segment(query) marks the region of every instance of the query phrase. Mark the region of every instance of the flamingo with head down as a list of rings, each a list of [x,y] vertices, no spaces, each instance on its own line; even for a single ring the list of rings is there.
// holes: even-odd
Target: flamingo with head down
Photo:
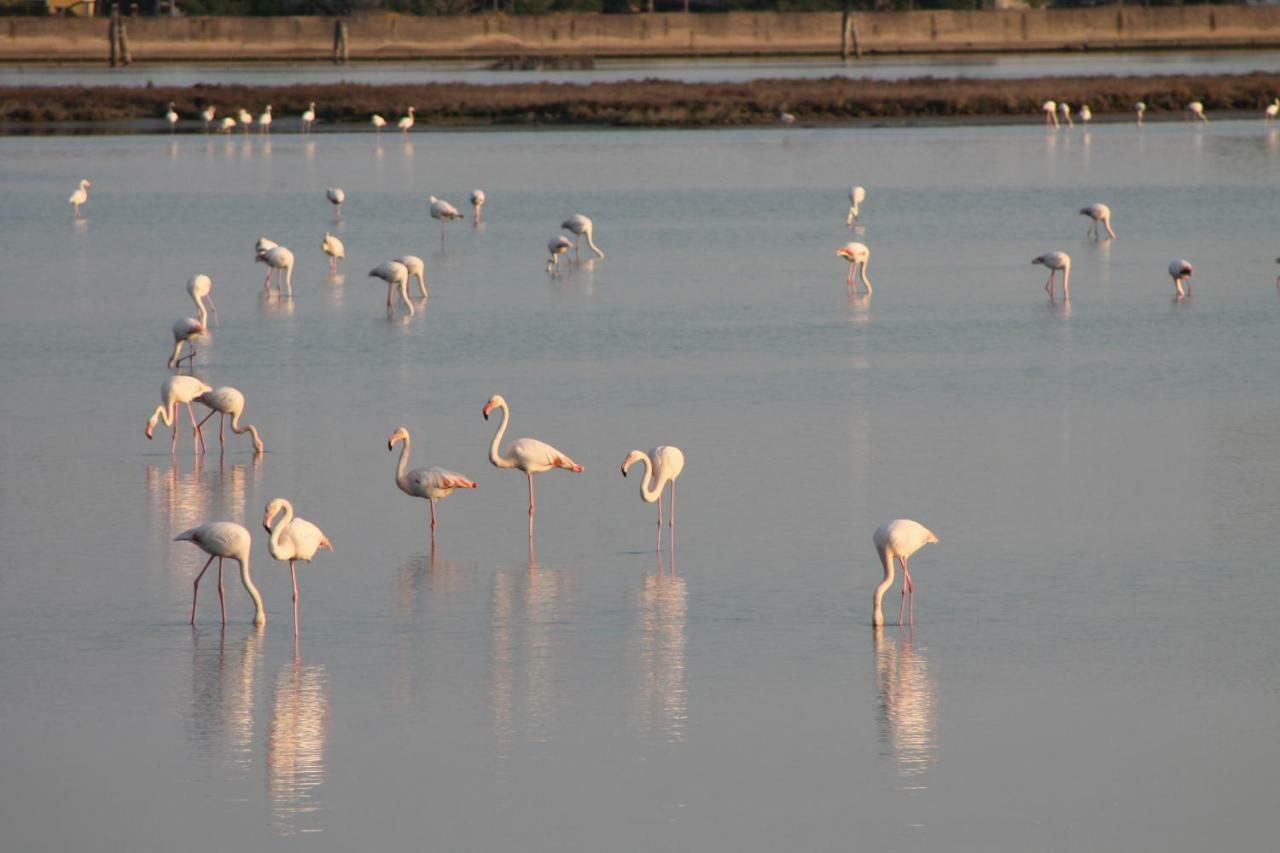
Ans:
[[[388,451],[394,450],[395,444],[403,442],[395,479],[400,490],[409,496],[427,499],[430,505],[430,522],[431,540],[433,544],[437,525],[436,512],[436,501],[449,496],[457,489],[476,489],[478,484],[463,475],[453,471],[437,467],[415,469],[406,473],[411,444],[408,428],[401,426],[387,439]]]
[[[858,242],[851,242],[835,251],[836,255],[843,258],[849,262],[850,266],[847,284],[856,294],[857,288],[855,273],[860,270],[861,279],[866,288],[868,294],[872,293],[872,287],[866,272],[869,261],[869,249],[865,244]]]
[[[643,462],[645,473],[640,483],[640,494],[643,501],[657,504],[657,549],[661,551],[661,535],[663,519],[662,494],[665,486],[670,483],[669,544],[674,548],[675,490],[676,480],[682,472],[685,460],[683,452],[677,446],[657,446],[647,453],[638,449],[630,452],[621,465],[622,476],[626,477],[629,468],[637,462]]]
[[[559,274],[560,257],[568,252],[572,244],[565,236],[558,236],[548,241],[547,245],[548,251],[550,256],[546,267],[546,271],[555,275]]]
[[[846,225],[851,225],[859,216],[861,203],[866,199],[866,192],[865,188],[859,185],[851,186],[850,193],[850,207],[846,221]]]
[[[255,605],[254,625],[259,626],[265,625],[266,619],[261,595],[254,584],[250,572],[251,536],[243,526],[232,522],[218,521],[203,524],[180,533],[173,541],[191,541],[211,557],[197,575],[193,585],[193,600],[190,624],[195,625],[196,606],[200,581],[214,559],[219,559],[218,589],[222,615],[222,625],[226,624],[225,600],[223,582],[223,559],[234,559],[239,565],[242,583]]]
[[[563,222],[561,228],[567,230],[576,235],[575,248],[575,260],[580,259],[580,248],[582,237],[586,237],[589,248],[603,261],[605,254],[596,245],[593,241],[593,221],[588,217],[581,214],[575,214]]]
[[[211,297],[212,282],[209,276],[202,274],[195,274],[188,280],[187,291],[195,303],[199,311],[203,308],[202,302],[207,301],[216,323],[218,318],[217,309]]]
[[[1106,231],[1111,239],[1115,239],[1116,235],[1111,225],[1111,210],[1109,206],[1103,203],[1093,203],[1081,209],[1078,214],[1090,217],[1091,223],[1086,235],[1096,240],[1099,236],[1099,225],[1105,226]]]
[[[262,453],[265,448],[256,427],[251,424],[240,425],[240,421],[245,405],[245,397],[241,391],[231,386],[224,386],[201,393],[195,400],[212,410],[198,424],[201,428],[205,422],[215,414],[219,414],[219,435],[220,447],[225,446],[225,421],[227,416],[231,416],[231,426],[233,434],[250,433],[255,453]]]
[[[193,429],[193,449],[203,448],[203,439],[200,426],[196,422],[191,404],[202,394],[212,390],[208,385],[192,376],[177,375],[168,377],[162,384],[160,394],[162,402],[154,411],[147,423],[145,433],[148,439],[152,438],[157,421],[163,419],[165,426],[172,426],[173,432],[171,451],[176,450],[178,430],[177,406],[186,404]]]
[[[1069,298],[1069,279],[1071,259],[1066,252],[1049,252],[1032,259],[1031,265],[1041,264],[1051,271],[1045,286],[1046,291],[1050,296],[1052,300],[1055,296],[1055,278],[1058,271],[1063,272],[1063,281],[1062,286],[1064,299]]]
[[[429,296],[425,283],[425,263],[421,257],[410,255],[405,255],[393,259],[397,262],[405,266],[410,281],[416,279],[419,288],[420,298],[425,299]]]
[[[408,310],[410,316],[415,315],[415,309],[409,299],[407,290],[408,280],[408,270],[404,264],[397,261],[388,261],[369,271],[368,276],[379,278],[387,282],[387,308],[392,309],[392,286],[398,287],[402,299]]]
[[[909,572],[908,559],[924,545],[939,542],[938,536],[917,522],[907,519],[898,519],[881,526],[874,532],[873,541],[884,571],[884,578],[875,590],[873,600],[873,627],[881,627],[885,623],[881,606],[882,598],[894,581],[894,557],[900,563],[903,573],[902,598],[900,602],[899,623],[902,623],[904,601],[910,597],[910,621],[914,621],[914,584]]]
[[[327,232],[321,245],[322,251],[329,257],[330,271],[335,276],[338,272],[337,260],[341,259],[345,259],[345,247],[342,241],[337,237]]]
[[[514,468],[525,472],[528,480],[529,506],[529,538],[533,537],[534,519],[536,504],[535,499],[533,475],[557,468],[569,470],[579,474],[585,469],[561,451],[542,441],[530,438],[519,438],[510,443],[504,452],[499,452],[500,444],[509,422],[509,407],[506,400],[500,395],[493,395],[483,408],[483,414],[486,420],[494,409],[502,409],[502,421],[491,443],[489,459],[494,466],[509,469]]]
[[[1178,259],[1169,264],[1168,271],[1173,281],[1175,289],[1175,298],[1181,299],[1191,293],[1191,285],[1190,281],[1193,271],[1192,263],[1184,259]],[[1183,282],[1187,283],[1184,291]]]
[[[276,274],[276,289],[279,294],[281,290],[281,279],[284,279],[285,294],[292,297],[291,280],[295,261],[293,253],[285,247],[277,245],[271,248],[259,249],[255,257],[255,261],[263,263],[267,266],[268,272],[264,282],[264,290],[270,290],[269,284],[272,273]],[[260,243],[266,238],[261,238]]]

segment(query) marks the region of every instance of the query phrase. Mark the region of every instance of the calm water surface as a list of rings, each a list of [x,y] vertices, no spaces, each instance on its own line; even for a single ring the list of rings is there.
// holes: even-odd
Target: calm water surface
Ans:
[[[370,134],[239,140],[148,137],[0,139],[0,683],[0,825],[11,850],[672,850],[1189,851],[1274,849],[1270,812],[1280,778],[1280,621],[1274,521],[1280,509],[1280,355],[1275,230],[1280,138],[1256,122],[1216,122],[1207,128],[1106,126],[1086,137],[1028,127],[802,131],[458,133],[376,143]],[[243,389],[269,451],[256,461],[241,438],[196,459],[185,427],[177,454],[142,434],[166,371],[170,323],[192,312],[183,284],[197,270],[211,274],[221,322],[195,362],[198,376]],[[230,570],[225,632],[207,579],[197,628],[187,625],[191,581],[203,558],[177,531],[219,517],[249,525],[269,625],[254,631],[248,599]],[[899,515],[920,519],[942,537],[914,559],[916,627],[870,630],[874,527]],[[587,467],[539,477],[536,554],[527,547],[524,480],[485,461],[493,427],[479,410],[493,392],[512,403],[512,434],[548,439]],[[661,571],[652,549],[654,511],[617,469],[629,449],[661,443],[684,448],[674,574]],[[293,645],[288,570],[268,558],[260,512],[278,494],[326,530],[337,550],[301,569],[302,638]],[[481,486],[443,501],[437,549],[427,548],[426,506],[397,492],[385,438],[401,423],[414,433],[413,462],[457,468]],[[388,318],[367,268],[404,251],[427,258],[430,299],[413,319]],[[575,210],[593,215],[606,260],[553,281],[542,272],[545,242]],[[870,189],[857,237],[872,247],[873,297],[849,299],[844,284],[845,196],[852,181]],[[297,252],[293,301],[264,300],[251,245],[265,233]],[[1057,248],[1074,255],[1071,306],[1048,303],[1033,256]],[[463,203],[473,186],[489,193],[484,229],[427,219],[429,193]],[[1118,241],[1091,244],[1076,209],[1100,199],[1113,205]],[[319,244],[327,228],[347,241],[346,281],[329,282]],[[1165,266],[1179,256],[1196,264],[1193,297],[1175,305]],[[81,176],[94,181],[84,223],[74,223],[65,199]],[[347,189],[343,220],[335,224],[323,187]]]

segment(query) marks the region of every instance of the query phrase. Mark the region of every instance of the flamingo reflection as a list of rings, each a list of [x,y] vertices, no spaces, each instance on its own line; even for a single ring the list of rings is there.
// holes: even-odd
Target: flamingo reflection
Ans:
[[[674,575],[645,575],[637,602],[638,636],[632,644],[636,685],[634,714],[643,733],[659,730],[670,744],[685,740],[688,715],[688,692],[686,674],[686,646],[687,588],[685,579]]]
[[[896,759],[900,776],[922,775],[936,759],[937,693],[924,652],[915,645],[913,631],[905,631],[896,638],[886,636],[883,628],[875,628],[874,635],[878,697],[877,719],[883,756]]]
[[[253,628],[242,641],[231,642],[229,649],[224,631],[218,631],[215,644],[212,632],[196,629],[192,631],[192,684],[189,721],[191,739],[202,759],[215,759],[224,754],[237,771],[247,771],[253,762],[255,687],[262,660],[261,646],[264,633],[262,628]]]
[[[314,795],[325,778],[325,749],[327,744],[329,720],[329,679],[324,665],[303,665],[295,647],[294,659],[280,670],[276,677],[267,747],[267,783],[272,809],[273,828],[279,835],[290,835],[300,831],[315,830],[315,826],[301,827],[303,822],[322,808]]]

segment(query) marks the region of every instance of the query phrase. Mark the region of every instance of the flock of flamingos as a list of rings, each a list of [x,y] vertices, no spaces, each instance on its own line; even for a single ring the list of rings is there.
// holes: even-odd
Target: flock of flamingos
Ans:
[[[185,405],[192,423],[194,451],[204,452],[203,424],[216,413],[219,417],[219,442],[225,444],[225,423],[228,416],[233,434],[250,433],[255,453],[265,450],[261,437],[254,425],[240,423],[246,402],[243,393],[232,386],[213,388],[192,375],[175,374],[161,385],[161,400],[145,426],[150,439],[159,420],[172,427],[171,451],[178,445],[178,407]],[[266,624],[264,605],[250,573],[251,535],[245,527],[230,521],[212,521],[179,533],[174,541],[190,541],[211,556],[194,580],[191,622],[195,623],[199,584],[215,558],[218,562],[218,589],[222,622],[226,623],[223,560],[236,560],[243,585],[255,604],[255,625]],[[580,473],[585,469],[562,451],[535,438],[517,438],[500,451],[510,416],[510,406],[501,395],[493,395],[481,410],[485,418],[498,409],[503,416],[489,448],[489,461],[496,467],[524,471],[528,486],[529,537],[532,542],[536,504],[533,475],[558,468]],[[882,598],[894,581],[894,560],[901,566],[903,577],[898,618],[912,618],[914,586],[907,560],[924,545],[939,542],[936,534],[914,520],[898,519],[878,527],[872,538],[885,575],[873,595],[873,626],[883,626]],[[318,526],[295,515],[290,501],[275,497],[266,506],[262,524],[269,533],[268,551],[275,560],[289,562],[293,585],[294,632],[298,632],[297,562],[310,562],[320,550],[334,547]],[[631,450],[621,465],[623,476],[637,463],[645,468],[639,491],[644,502],[658,504],[657,547],[662,551],[663,491],[670,486],[669,545],[674,548],[675,482],[684,469],[684,454],[678,447],[663,445],[649,451]],[[478,484],[462,474],[438,467],[407,470],[412,438],[402,425],[388,438],[388,450],[402,445],[394,483],[407,495],[429,501],[432,543],[437,525],[436,502],[459,489],[475,489]],[[194,365],[196,339],[208,333],[209,312],[217,319],[210,277],[198,273],[186,284],[200,317],[180,319],[173,327],[174,347],[168,366],[179,369],[183,359]],[[393,294],[397,289],[409,315],[415,312],[408,295],[409,282],[416,279],[421,296],[426,296],[424,260],[406,254],[373,268],[368,275],[387,282],[387,308],[393,312]],[[605,254],[594,242],[592,219],[578,213],[563,222],[561,228],[575,235],[577,246],[562,234],[548,241],[547,273],[558,276],[562,257],[572,246],[580,259],[582,237],[600,260]],[[268,266],[263,288],[270,290],[273,273],[277,292],[290,297],[294,254],[264,236],[257,241],[255,260]],[[871,293],[867,269],[871,250],[861,242],[850,242],[834,252],[850,264],[846,285],[856,293],[860,282]],[[1069,298],[1070,255],[1054,250],[1031,259],[1050,270],[1044,290],[1055,299],[1055,278],[1061,272],[1063,299]],[[1110,206],[1097,202],[1078,211],[1091,219],[1088,237],[1115,239]],[[1182,258],[1168,264],[1177,300],[1189,295],[1192,265]],[[1045,123],[1057,129],[1062,121],[1074,127],[1068,103],[1044,102]],[[465,218],[452,203],[430,196],[430,216],[444,223]],[[327,232],[321,245],[335,274],[338,261],[345,258],[345,245]],[[853,225],[866,199],[865,187],[853,186],[845,224]],[[82,180],[69,199],[77,219],[88,198],[89,180]],[[345,199],[344,190],[334,187],[325,192],[337,215]],[[483,190],[471,193],[473,215],[478,222],[486,199]],[[1207,121],[1201,102],[1191,102],[1186,109],[1190,120]],[[314,103],[300,116],[304,133],[315,120]],[[403,134],[414,125],[414,108],[397,122]],[[272,119],[271,105],[257,120],[262,132],[268,132]],[[207,131],[216,117],[212,105],[201,113]],[[223,118],[220,129],[230,132],[238,122],[231,115]],[[210,411],[197,422],[192,404],[198,402]],[[238,121],[247,130],[253,117],[241,108]],[[173,128],[180,118],[170,103],[166,118]],[[1269,121],[1280,111],[1279,99],[1265,110]],[[1093,117],[1086,105],[1077,113],[1083,124]],[[1139,101],[1134,108],[1139,125],[1147,105]],[[371,121],[379,132],[388,122],[376,114]]]

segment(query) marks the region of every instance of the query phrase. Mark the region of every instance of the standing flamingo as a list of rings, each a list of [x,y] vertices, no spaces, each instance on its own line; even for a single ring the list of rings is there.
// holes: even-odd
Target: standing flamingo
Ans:
[[[400,118],[397,125],[403,135],[407,137],[409,131],[415,123],[415,108],[410,105],[406,115]]]
[[[248,133],[253,121],[253,116],[245,108],[241,107],[238,111],[237,118],[240,125],[242,126],[244,133]]]
[[[425,283],[425,263],[421,257],[410,255],[405,255],[393,259],[406,267],[409,281],[416,278],[419,288],[420,298],[425,299],[429,296]]]
[[[385,118],[378,114],[373,114],[371,117],[371,123],[375,128],[376,132],[379,138],[382,128],[386,126],[387,122]]]
[[[345,258],[345,247],[342,241],[338,237],[326,232],[322,245],[322,249],[329,258],[331,275],[337,275],[338,271],[337,260]]]
[[[1143,124],[1145,113],[1147,109],[1147,105],[1143,101],[1139,101],[1134,104],[1134,109],[1137,125],[1141,127]]]
[[[586,237],[589,247],[602,261],[606,255],[593,243],[593,224],[591,219],[581,214],[575,214],[563,222],[561,228],[567,230],[576,235],[575,248],[575,260],[580,259],[580,247],[582,236]]]
[[[499,468],[517,468],[525,472],[528,480],[529,500],[529,536],[532,541],[534,527],[535,501],[533,475],[556,468],[563,468],[580,474],[584,468],[557,449],[539,440],[530,438],[519,438],[510,443],[503,454],[499,454],[499,446],[509,422],[509,407],[506,400],[500,395],[493,395],[483,408],[483,414],[486,420],[494,409],[501,408],[503,412],[501,423],[492,441],[489,456],[490,463]]]
[[[1190,280],[1193,272],[1192,264],[1183,258],[1170,263],[1168,269],[1169,274],[1173,280],[1175,288],[1175,298],[1180,299],[1189,294],[1191,290]],[[1186,287],[1184,292],[1183,284],[1185,280]]]
[[[162,404],[157,406],[147,423],[145,434],[151,440],[157,421],[162,418],[166,426],[172,426],[173,434],[171,452],[175,450],[178,436],[177,407],[184,403],[187,407],[193,429],[193,449],[204,444],[201,430],[195,419],[191,404],[202,394],[212,390],[208,385],[192,376],[178,375],[169,377],[162,383],[160,394]]]
[[[315,102],[310,102],[307,110],[301,114],[301,125],[303,133],[309,133],[316,118],[315,107]]]
[[[255,253],[264,252],[276,248],[279,244],[264,235],[261,235],[255,244]]]
[[[548,241],[547,247],[550,256],[546,268],[547,273],[559,274],[559,270],[560,256],[567,253],[573,243],[563,236],[558,236]]]
[[[859,185],[853,185],[850,190],[850,207],[846,221],[846,225],[852,225],[853,221],[859,217],[861,203],[866,199],[866,192],[865,188]]]
[[[630,452],[621,465],[622,476],[627,476],[628,469],[637,462],[644,462],[645,475],[640,484],[640,495],[645,502],[657,504],[658,515],[657,522],[657,550],[661,551],[662,509],[662,493],[665,485],[670,482],[669,543],[674,550],[675,482],[684,467],[684,455],[678,447],[664,445],[656,447],[647,453],[638,449]]]
[[[1199,101],[1192,101],[1186,105],[1187,120],[1191,121],[1198,120],[1205,123],[1209,123],[1205,114],[1203,103]]]
[[[1066,122],[1069,128],[1073,128],[1075,126],[1071,116],[1071,106],[1065,101],[1059,103],[1059,111],[1063,120]]]
[[[1079,116],[1084,126],[1087,127],[1092,118],[1092,109],[1086,104],[1079,109]]]
[[[856,294],[857,288],[855,273],[860,266],[861,280],[865,284],[868,295],[873,291],[867,275],[867,269],[869,261],[869,249],[865,244],[858,242],[851,242],[835,251],[836,255],[843,258],[849,262],[850,266],[847,284]]]
[[[87,190],[92,184],[86,179],[82,179],[79,183],[78,187],[71,195],[68,200],[73,206],[75,218],[81,218],[80,210],[80,206],[87,202]]]
[[[209,103],[201,112],[201,117],[204,123],[204,130],[206,134],[210,131],[210,127],[216,115],[216,107]]]
[[[264,282],[264,290],[269,290],[269,282],[273,271],[276,275],[276,289],[279,294],[281,287],[281,278],[284,277],[285,291],[288,296],[292,296],[291,283],[292,273],[295,261],[293,253],[285,247],[278,245],[272,248],[260,249],[255,256],[255,261],[264,263],[268,268],[268,272]]]
[[[474,223],[479,224],[481,220],[481,210],[485,202],[486,198],[484,190],[476,189],[472,191],[470,198],[473,209]]]
[[[909,572],[908,558],[925,545],[939,542],[938,536],[917,522],[907,519],[898,519],[881,526],[874,532],[873,541],[884,570],[884,578],[875,590],[873,602],[873,627],[883,627],[884,621],[881,605],[882,599],[894,580],[893,558],[897,558],[903,572],[902,596],[904,600],[910,595],[910,618],[913,623],[914,585]],[[903,602],[900,602],[899,624],[902,624]]]
[[[449,202],[438,198],[434,196],[429,196],[430,208],[430,216],[434,219],[441,221],[441,235],[443,243],[445,236],[445,222],[452,220],[460,220],[465,217]]]
[[[239,565],[242,583],[255,604],[254,625],[259,626],[265,625],[266,619],[261,595],[254,584],[250,572],[251,536],[243,526],[232,522],[220,521],[207,523],[187,530],[175,537],[174,541],[191,541],[211,557],[194,580],[191,625],[195,624],[196,605],[200,580],[215,557],[219,560],[219,574],[218,589],[222,614],[222,624],[226,625],[226,617],[222,565],[223,559],[234,559]]]
[[[1049,252],[1032,259],[1031,263],[1045,265],[1050,271],[1045,289],[1052,299],[1055,295],[1054,284],[1057,271],[1062,271],[1063,275],[1062,287],[1064,299],[1069,298],[1069,279],[1071,259],[1066,252]]]
[[[795,115],[786,111],[779,112],[778,120],[781,124],[788,127],[794,124],[797,119]]]
[[[223,386],[216,389],[203,392],[195,400],[211,410],[198,425],[202,427],[205,422],[215,414],[219,414],[219,435],[220,447],[225,446],[225,420],[228,414],[231,418],[231,427],[234,435],[250,432],[255,453],[264,452],[264,446],[257,429],[252,424],[240,425],[239,421],[245,406],[245,399],[242,391],[230,386]]]
[[[1051,126],[1056,129],[1060,126],[1057,116],[1057,105],[1055,101],[1051,100],[1045,100],[1042,105],[1042,112],[1044,113],[1046,126]]]
[[[192,276],[187,285],[187,291],[195,303],[199,311],[202,307],[202,302],[207,300],[209,307],[212,311],[216,325],[218,317],[216,307],[211,297],[212,282],[209,276],[202,274],[197,274]]]
[[[169,122],[171,133],[173,133],[179,120],[179,116],[175,109],[175,102],[170,101],[165,116],[166,121]]]
[[[392,286],[398,286],[402,299],[412,317],[415,313],[415,308],[409,300],[407,289],[408,277],[408,271],[405,265],[396,261],[391,261],[384,263],[369,271],[368,277],[377,277],[387,282],[388,286],[387,295],[387,306],[390,310],[392,306]]]
[[[395,479],[396,485],[408,496],[428,499],[430,506],[430,522],[431,540],[434,546],[435,531],[437,526],[436,513],[436,500],[450,496],[457,488],[472,489],[478,488],[476,483],[459,473],[437,467],[415,469],[406,473],[411,444],[410,433],[402,425],[389,437],[387,445],[390,452],[397,442],[403,442]]]
[[[345,200],[345,193],[343,189],[336,187],[330,187],[326,189],[326,198],[334,207],[334,214],[336,220],[341,217],[341,207]]]
[[[237,122],[235,118],[229,115],[222,118],[220,128],[221,132],[228,134],[235,128]]]
[[[260,133],[269,134],[272,121],[272,105],[267,105],[264,112],[259,116],[258,121]]]
[[[1111,225],[1111,210],[1109,206],[1103,203],[1095,203],[1082,208],[1078,214],[1091,217],[1091,223],[1086,235],[1096,240],[1099,236],[1099,224],[1105,226],[1106,231],[1111,239],[1115,239],[1116,235]]]
[[[327,537],[316,525],[302,518],[295,518],[292,504],[284,498],[275,498],[267,504],[263,521],[264,528],[270,533],[269,552],[274,559],[289,562],[293,587],[294,633],[298,637],[298,590],[296,572],[296,561],[310,562],[320,548],[326,548],[332,552],[333,546]],[[284,515],[277,521],[273,521],[282,509]]]
[[[184,318],[174,323],[172,330],[175,344],[174,350],[167,365],[172,368],[176,367],[185,359],[190,359],[193,365],[196,353],[194,339],[206,333],[207,327],[208,313],[202,301],[197,299],[196,304],[200,314],[199,318]],[[179,357],[184,343],[189,346],[189,352],[187,356]]]

